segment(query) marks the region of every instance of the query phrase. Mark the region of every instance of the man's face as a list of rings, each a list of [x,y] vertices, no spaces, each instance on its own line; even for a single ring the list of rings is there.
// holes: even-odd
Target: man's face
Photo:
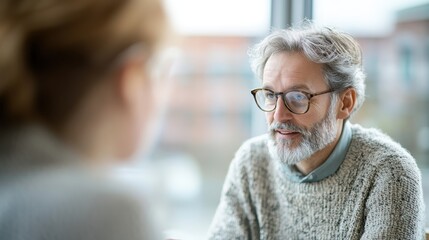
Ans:
[[[269,128],[269,133],[270,137],[269,148],[270,152],[280,159],[281,161],[291,165],[295,164],[300,161],[307,159],[316,152],[324,148],[330,143],[334,141],[337,134],[336,113],[336,104],[331,105],[330,94],[324,94],[311,98],[308,113],[298,115],[289,111],[284,104],[283,99],[277,98],[277,108],[272,112],[267,112],[266,117]],[[321,92],[330,89],[324,80],[322,65],[310,61],[301,53],[296,52],[292,53],[283,52],[272,55],[267,62],[263,75],[263,87],[273,90],[275,92],[283,92],[293,90],[299,90],[311,93]]]

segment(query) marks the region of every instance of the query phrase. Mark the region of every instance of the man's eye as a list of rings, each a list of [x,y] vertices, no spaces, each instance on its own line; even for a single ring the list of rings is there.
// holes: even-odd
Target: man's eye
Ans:
[[[302,93],[298,92],[290,92],[286,94],[286,101],[287,101],[289,105],[304,105],[308,104],[308,99],[306,95]]]
[[[295,101],[300,102],[305,101],[307,99],[305,95],[303,94],[297,94],[293,95]]]
[[[268,92],[266,93],[265,94],[265,98],[268,100],[272,100],[276,98],[275,94],[273,93]]]

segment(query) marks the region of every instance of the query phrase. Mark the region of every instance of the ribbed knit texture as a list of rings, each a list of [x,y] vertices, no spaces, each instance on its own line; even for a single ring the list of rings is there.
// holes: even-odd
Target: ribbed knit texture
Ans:
[[[276,159],[270,158],[267,147],[267,135],[251,139],[242,145],[231,164],[224,186],[219,206],[209,232],[209,239],[356,239],[423,239],[424,225],[424,207],[420,172],[412,156],[398,144],[377,130],[363,128],[358,125],[352,125],[353,137],[344,161],[336,173],[317,183],[296,183],[289,180],[284,173],[284,166]]]

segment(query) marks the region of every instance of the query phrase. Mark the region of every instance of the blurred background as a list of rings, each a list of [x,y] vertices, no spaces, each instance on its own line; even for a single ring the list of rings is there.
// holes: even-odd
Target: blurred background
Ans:
[[[154,129],[154,138],[151,154],[136,157],[137,170],[123,172],[128,176],[136,175],[145,181],[153,198],[155,215],[168,235],[186,239],[203,239],[218,204],[224,178],[235,152],[244,140],[266,132],[266,126],[263,113],[256,108],[249,90],[261,84],[253,75],[249,66],[247,51],[250,46],[258,42],[273,29],[283,28],[301,22],[304,18],[313,19],[315,23],[330,26],[351,33],[361,44],[367,76],[367,97],[363,107],[351,121],[365,126],[379,128],[406,147],[415,158],[422,171],[426,205],[429,203],[429,0],[349,0],[345,1],[327,0],[260,0],[256,1],[240,0],[165,0],[166,5],[174,28],[182,37],[179,48],[174,51],[174,60],[169,78],[171,93],[167,106],[162,111],[162,119]],[[429,210],[427,212],[427,226],[429,226]]]

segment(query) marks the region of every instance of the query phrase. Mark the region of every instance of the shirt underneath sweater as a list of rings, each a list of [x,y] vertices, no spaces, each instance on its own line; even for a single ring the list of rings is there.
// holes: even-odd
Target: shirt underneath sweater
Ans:
[[[209,239],[374,239],[423,239],[424,227],[424,207],[420,173],[413,157],[404,149],[387,136],[374,129],[365,129],[357,125],[352,125],[352,139],[344,160],[337,172],[318,182],[301,183],[292,181],[285,175],[283,163],[270,157],[267,147],[267,135],[251,139],[242,145],[231,164],[224,186],[219,206],[209,232]]]

